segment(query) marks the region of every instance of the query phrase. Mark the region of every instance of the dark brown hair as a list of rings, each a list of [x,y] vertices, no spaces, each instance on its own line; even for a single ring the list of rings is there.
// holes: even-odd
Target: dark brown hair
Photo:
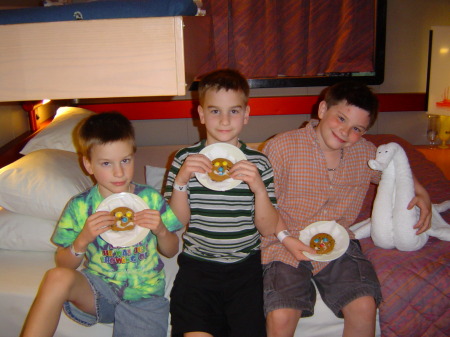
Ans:
[[[239,72],[235,70],[231,69],[220,69],[209,73],[204,76],[200,81],[198,90],[200,103],[202,106],[207,91],[212,89],[218,91],[222,89],[235,91],[240,92],[243,94],[245,104],[247,104],[250,90],[248,83],[245,77]]]
[[[375,94],[371,90],[371,89],[361,82],[353,81],[343,81],[331,86],[326,90],[324,99],[327,105],[327,108],[338,104],[343,101],[347,101],[347,104],[355,106],[368,112],[370,120],[368,127],[368,130],[375,122],[378,115],[378,100]]]

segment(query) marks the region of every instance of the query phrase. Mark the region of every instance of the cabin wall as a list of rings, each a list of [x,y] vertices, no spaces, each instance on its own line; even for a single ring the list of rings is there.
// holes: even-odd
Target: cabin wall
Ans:
[[[432,26],[443,25],[450,25],[450,2],[446,0],[410,0],[406,2],[401,0],[389,0],[387,7],[387,24],[385,74],[384,84],[373,86],[373,90],[378,93],[426,93],[426,84],[428,55],[429,31]],[[189,118],[174,119],[142,120],[133,121],[136,131],[137,145],[187,144],[195,142],[204,136],[204,131],[197,120]],[[427,117],[425,111],[389,111],[380,113],[378,120],[369,133],[391,133],[401,136],[413,144],[426,144],[426,129]],[[253,116],[241,135],[241,139],[246,142],[258,142],[263,141],[275,134],[296,128],[310,119],[310,115],[271,115],[269,116]],[[0,103],[0,146],[4,145],[17,136],[28,130],[28,124],[25,112],[21,109],[20,104],[15,105],[10,103],[6,104]],[[318,95],[324,87],[304,87],[302,88],[283,88],[257,89],[251,90],[251,97]],[[192,99],[191,93],[184,96],[173,99]]]

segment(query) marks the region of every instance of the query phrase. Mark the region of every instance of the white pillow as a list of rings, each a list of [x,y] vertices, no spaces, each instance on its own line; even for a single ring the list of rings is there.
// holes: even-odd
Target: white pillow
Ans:
[[[24,155],[40,149],[57,149],[74,152],[78,152],[74,143],[74,132],[81,121],[95,112],[81,108],[71,107],[62,107],[58,109],[52,122],[45,128],[41,131],[27,143],[20,153]]]
[[[151,186],[155,188],[157,191],[162,192],[164,177],[165,179],[166,168],[156,167],[150,165],[146,165],[145,167],[146,179],[146,184]]]
[[[56,224],[56,221],[39,218],[11,212],[5,209],[0,208],[0,249],[18,250],[41,251],[53,251],[57,248],[50,240]]]
[[[17,213],[53,220],[58,220],[64,207],[71,197],[85,190],[93,184],[91,178],[82,171],[79,161],[79,156],[75,153],[67,151],[49,149],[35,151],[0,169],[0,206]]]

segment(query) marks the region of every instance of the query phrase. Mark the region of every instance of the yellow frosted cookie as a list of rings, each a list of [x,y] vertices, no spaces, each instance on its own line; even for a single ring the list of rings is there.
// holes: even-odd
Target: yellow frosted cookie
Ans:
[[[114,231],[125,231],[134,229],[135,225],[133,221],[134,219],[134,212],[132,209],[125,207],[118,207],[111,211],[111,215],[115,216],[116,220],[115,224],[110,228]]]
[[[229,173],[229,171],[233,165],[233,163],[227,159],[223,158],[217,158],[213,160],[212,161],[212,170],[213,171],[208,174],[210,178],[214,181],[216,181],[220,182],[230,178]]]

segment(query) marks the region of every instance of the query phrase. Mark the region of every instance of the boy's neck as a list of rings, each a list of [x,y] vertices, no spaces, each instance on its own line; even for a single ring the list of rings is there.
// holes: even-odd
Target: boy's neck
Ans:
[[[104,199],[110,196],[110,195],[114,194],[106,188],[99,184],[97,184],[97,188],[99,193]],[[128,191],[124,191],[122,192],[134,193],[135,185],[132,183],[131,182],[128,186]]]
[[[206,139],[205,144],[205,146],[208,146],[217,143],[225,143],[238,147],[240,147],[240,142],[238,137],[237,139],[229,142],[209,141],[211,140]]]

